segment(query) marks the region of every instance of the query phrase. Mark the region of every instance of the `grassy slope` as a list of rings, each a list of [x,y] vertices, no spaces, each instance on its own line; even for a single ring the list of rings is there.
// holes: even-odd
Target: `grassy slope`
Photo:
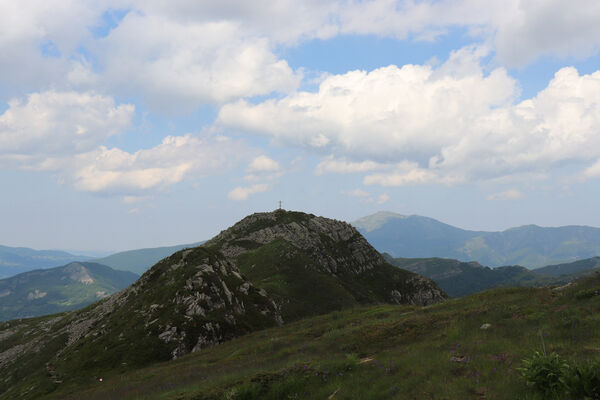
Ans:
[[[515,369],[535,350],[541,350],[541,334],[548,352],[555,351],[568,359],[581,359],[600,356],[600,296],[580,297],[578,293],[600,289],[600,273],[580,283],[561,291],[544,288],[511,288],[497,289],[423,308],[387,305],[353,309],[306,319],[284,326],[260,331],[183,358],[107,379],[102,382],[90,380],[86,389],[62,387],[48,399],[195,399],[456,399],[530,399],[531,392]],[[479,328],[485,322],[493,326],[486,331]]]
[[[237,265],[245,276],[258,287],[263,288],[278,302],[282,304],[282,316],[287,322],[311,315],[317,315],[363,304],[388,302],[390,301],[382,295],[391,291],[394,282],[401,282],[413,275],[410,272],[384,265],[378,266],[376,270],[357,275],[347,273],[334,275],[318,272],[309,256],[290,243],[281,238],[240,255],[237,260]]]

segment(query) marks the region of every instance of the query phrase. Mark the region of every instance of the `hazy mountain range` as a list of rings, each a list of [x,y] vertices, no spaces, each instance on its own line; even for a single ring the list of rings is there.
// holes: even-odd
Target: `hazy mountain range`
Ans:
[[[476,261],[481,264],[493,267],[508,265],[517,265],[532,268],[590,258],[600,255],[600,228],[584,226],[544,227],[529,225],[513,228],[500,232],[471,231],[458,228],[441,222],[431,218],[414,215],[407,216],[388,212],[380,212],[351,222],[379,252],[386,252],[394,257],[413,258],[422,258],[435,257],[456,259],[460,261]]]
[[[54,267],[75,261],[83,261],[90,260],[90,257],[71,254],[65,251],[53,250],[38,250],[22,247],[9,247],[0,245],[0,278],[11,276],[24,272],[42,268],[47,268]]]
[[[94,259],[94,262],[109,266],[115,269],[132,272],[141,275],[153,265],[162,259],[169,256],[174,253],[185,248],[196,247],[205,242],[196,242],[196,243],[150,248],[138,249],[120,252],[102,258]]]
[[[6,320],[51,314],[81,308],[128,286],[139,277],[134,273],[114,270],[104,265],[88,262],[74,262],[64,266],[25,272],[12,277],[0,280],[0,320]]]

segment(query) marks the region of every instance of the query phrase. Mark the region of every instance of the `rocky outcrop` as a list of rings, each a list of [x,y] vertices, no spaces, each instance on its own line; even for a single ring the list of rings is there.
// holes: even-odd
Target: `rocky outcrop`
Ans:
[[[400,278],[396,272],[401,270],[389,267],[382,255],[375,250],[353,226],[344,222],[303,213],[280,210],[266,213],[255,213],[245,218],[206,243],[205,246],[218,250],[234,263],[239,261],[242,255],[278,240],[283,240],[295,249],[281,256],[281,262],[289,264],[293,262],[293,258],[305,256],[313,262],[304,264],[304,268],[313,270],[339,278],[352,291],[353,279],[365,280],[365,276],[370,276],[371,281],[362,287],[372,292],[369,300],[403,304],[427,305],[443,300],[448,296],[432,281],[419,275],[404,271]],[[362,296],[361,302],[368,301]],[[397,276],[392,280],[391,275]],[[290,259],[285,260],[288,254]]]
[[[206,243],[205,246],[214,246],[226,256],[230,258],[234,258],[250,249],[269,243],[277,239],[282,239],[302,250],[313,260],[320,271],[334,274],[341,273],[361,273],[385,262],[383,258],[364,238],[355,228],[344,222],[303,213],[278,210],[270,213],[255,213],[245,218]]]

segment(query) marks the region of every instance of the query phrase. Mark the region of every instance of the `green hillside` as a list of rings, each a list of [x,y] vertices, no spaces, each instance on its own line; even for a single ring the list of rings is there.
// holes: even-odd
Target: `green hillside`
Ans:
[[[90,257],[75,255],[63,251],[53,250],[35,250],[30,248],[20,247],[0,246],[0,278],[9,277],[21,273],[37,269],[54,267],[75,261],[83,261],[90,260]]]
[[[538,270],[531,270],[518,266],[506,266],[494,268],[485,267],[476,262],[463,262],[451,259],[433,258],[394,258],[384,253],[387,260],[393,265],[425,276],[433,280],[449,295],[453,297],[460,297],[496,287],[503,286],[538,286],[565,283],[575,278],[573,277],[555,277],[539,273]]]
[[[487,266],[520,265],[531,269],[553,264],[566,263],[594,257],[600,255],[600,228],[583,226],[543,227],[530,225],[513,228],[500,232],[489,232],[465,230],[443,223],[434,219],[415,215],[406,216],[387,212],[381,212],[360,219],[352,223],[378,251],[388,253],[394,257],[413,258],[428,258],[433,257],[457,259],[464,262],[475,261]]]
[[[518,368],[523,367],[523,359],[531,357],[535,351],[556,353],[571,365],[599,362],[600,337],[596,334],[600,329],[600,273],[568,288],[502,288],[422,308],[402,305],[383,305],[357,308],[306,319],[280,327],[263,330],[173,361],[122,374],[113,371],[74,385],[56,384],[57,390],[43,399],[139,399],[152,400],[167,399],[192,400],[259,399],[263,400],[298,399],[488,399],[505,400],[546,398],[527,385]],[[19,383],[9,391],[15,396],[29,388],[30,384]],[[23,323],[12,328],[20,332],[29,328]],[[40,320],[28,322],[28,326],[39,324]]]
[[[447,297],[432,280],[387,264],[381,255],[349,224],[308,214],[278,210],[274,212],[252,214],[199,247],[182,250],[160,261],[129,287],[82,310],[44,318],[10,321],[0,325],[0,375],[0,398],[37,399],[56,390],[63,390],[85,384],[97,378],[126,372],[158,362],[178,359],[191,352],[199,352],[255,331],[288,323],[310,316],[368,305],[397,304],[427,305],[442,301]]]
[[[594,257],[589,259],[581,260],[575,262],[551,265],[537,269],[536,268],[536,272],[544,274],[558,277],[564,275],[571,275],[583,273],[587,273],[591,270],[595,269],[600,268],[600,257]]]
[[[196,247],[204,242],[197,242],[197,243],[151,248],[138,249],[120,252],[101,258],[93,261],[108,266],[115,269],[132,272],[141,275],[152,266],[162,259],[182,249]]]
[[[0,320],[5,320],[30,317],[51,314],[81,308],[126,287],[135,281],[138,276],[130,272],[116,271],[104,265],[88,262],[78,262],[59,267],[30,271],[0,281]]]

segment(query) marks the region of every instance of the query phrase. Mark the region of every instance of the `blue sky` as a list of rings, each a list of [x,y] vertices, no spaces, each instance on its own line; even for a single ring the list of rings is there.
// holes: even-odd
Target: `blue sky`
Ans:
[[[429,216],[465,229],[496,230],[527,224],[550,226],[575,224],[600,226],[595,200],[600,192],[600,5],[596,0],[578,2],[530,0],[379,0],[218,2],[111,0],[96,2],[73,0],[31,0],[0,5],[0,173],[0,245],[79,251],[112,251],[206,240],[249,213],[274,209],[280,199],[285,207],[348,221],[382,210]]]

